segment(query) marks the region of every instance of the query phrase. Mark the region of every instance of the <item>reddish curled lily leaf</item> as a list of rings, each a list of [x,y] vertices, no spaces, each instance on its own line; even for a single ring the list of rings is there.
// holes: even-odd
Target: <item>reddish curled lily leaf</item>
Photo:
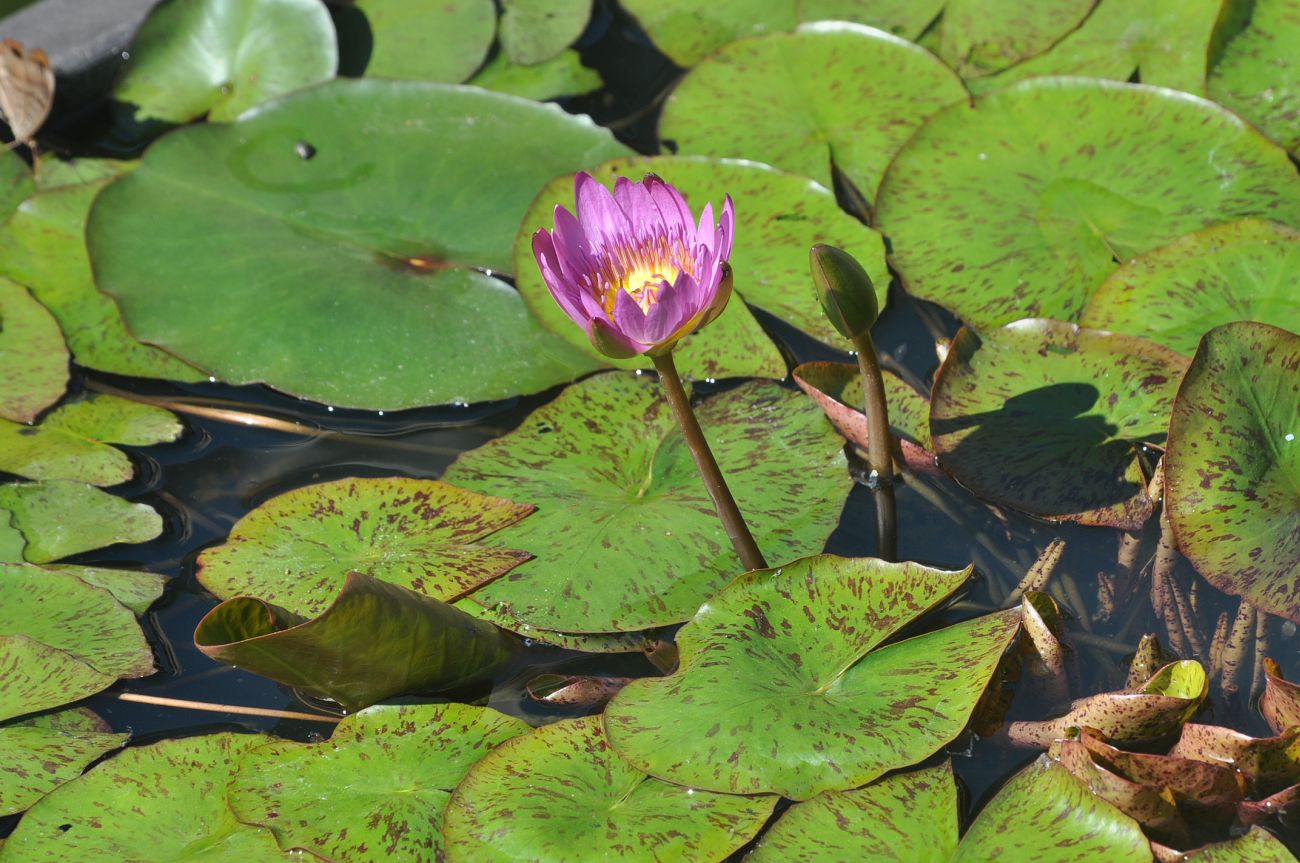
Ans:
[[[1084,745],[1078,741],[1058,740],[1059,761],[1072,775],[1086,785],[1091,793],[1111,804],[1144,827],[1149,836],[1165,843],[1181,847],[1188,843],[1188,826],[1178,809],[1171,793],[1160,787],[1151,787],[1131,781],[1095,762]]]
[[[1293,728],[1275,737],[1257,738],[1223,727],[1190,723],[1183,726],[1179,740],[1170,751],[1170,755],[1225,765],[1238,770],[1246,776],[1250,784],[1250,796],[1256,798],[1263,797],[1300,782],[1300,728]]]
[[[251,595],[300,615],[317,615],[333,601],[348,572],[359,572],[443,601],[451,601],[495,579],[531,557],[528,552],[482,545],[481,540],[531,514],[535,507],[461,489],[440,481],[392,477],[343,479],[299,488],[271,498],[237,521],[224,544],[204,551],[199,558],[199,581],[220,599]]]
[[[1238,808],[1238,818],[1245,825],[1267,824],[1279,819],[1289,826],[1295,825],[1297,817],[1300,813],[1300,784],[1296,784],[1261,799],[1243,801]]]
[[[1142,636],[1130,665],[1125,686],[1130,689],[1138,688],[1153,676],[1159,669],[1175,659],[1175,657],[1166,652],[1155,633],[1149,633]]]
[[[230,805],[241,822],[266,826],[284,850],[305,849],[326,859],[361,863],[395,860],[442,860],[445,853],[441,816],[451,793],[471,766],[504,742],[530,730],[528,724],[490,709],[452,703],[435,705],[375,705],[343,719],[325,742],[307,744],[288,741],[271,741],[244,754],[229,793]]]
[[[1065,715],[1051,720],[1013,722],[1008,729],[1008,735],[1015,744],[1047,748],[1055,740],[1067,737],[1072,728],[1092,727],[1111,740],[1129,742],[1147,741],[1172,735],[1197,710],[1207,694],[1208,683],[1203,667],[1195,661],[1178,661],[1165,666],[1140,688],[1103,693],[1076,700]]]
[[[721,794],[670,784],[642,773],[612,751],[598,716],[557,722],[503,743],[472,767],[453,793],[443,816],[448,863],[504,863],[523,860],[607,861],[722,861],[757,833],[777,803],[777,797]]]
[[[359,573],[349,573],[335,600],[318,616],[309,620],[249,596],[225,601],[208,613],[197,626],[194,637],[197,647],[210,658],[244,668],[320,697],[332,699],[352,712],[397,694],[447,689],[489,676],[514,656],[519,641],[491,624],[479,621],[443,602]]]
[[[1279,734],[1300,724],[1300,685],[1285,680],[1276,661],[1266,658],[1263,662],[1265,673],[1265,682],[1264,691],[1259,704],[1260,710],[1273,732]]]
[[[868,447],[868,423],[862,408],[864,401],[860,371],[856,365],[830,362],[809,362],[797,366],[792,373],[796,383],[824,412],[840,434],[864,452]],[[889,409],[890,427],[898,442],[906,466],[914,472],[934,474],[937,470],[931,448],[928,399],[891,372],[885,370],[882,375]]]
[[[634,678],[624,677],[584,676],[544,674],[528,680],[527,689],[529,699],[552,706],[579,707],[594,711],[599,710]]]

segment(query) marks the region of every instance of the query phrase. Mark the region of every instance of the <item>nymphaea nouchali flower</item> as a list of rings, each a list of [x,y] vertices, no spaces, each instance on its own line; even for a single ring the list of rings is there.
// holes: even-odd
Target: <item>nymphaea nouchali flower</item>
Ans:
[[[731,293],[731,274],[726,262],[732,247],[734,220],[732,201],[727,195],[716,225],[711,204],[705,204],[697,224],[679,191],[656,176],[648,175],[641,183],[618,177],[613,193],[585,172],[575,176],[576,216],[558,205],[554,212],[554,231],[540,229],[533,235],[533,250],[548,290],[565,313],[584,329],[593,345],[605,355],[621,359],[642,354],[659,355],[671,350],[677,341],[720,315]]]

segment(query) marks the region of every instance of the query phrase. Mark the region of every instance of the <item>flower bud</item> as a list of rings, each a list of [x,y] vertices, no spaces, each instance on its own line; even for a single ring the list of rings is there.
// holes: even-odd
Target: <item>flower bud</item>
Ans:
[[[826,244],[815,244],[810,251],[810,264],[815,291],[826,316],[837,330],[847,338],[854,339],[868,332],[878,316],[879,308],[873,283],[857,260],[842,250]]]

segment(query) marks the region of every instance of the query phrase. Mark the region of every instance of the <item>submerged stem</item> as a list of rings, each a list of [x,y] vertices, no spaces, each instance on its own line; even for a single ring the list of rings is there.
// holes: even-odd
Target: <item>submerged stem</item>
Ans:
[[[767,565],[751,534],[723,477],[695,416],[678,374],[671,352],[653,358],[663,389],[683,434],[685,441],[726,532],[741,562],[747,570],[765,569]]]
[[[877,551],[880,558],[890,561],[895,560],[897,552],[897,529],[893,477],[892,438],[889,427],[888,410],[882,375],[877,359],[875,348],[869,332],[864,332],[853,338],[863,382],[868,435],[868,463],[877,481],[871,488],[874,497],[877,516]]]

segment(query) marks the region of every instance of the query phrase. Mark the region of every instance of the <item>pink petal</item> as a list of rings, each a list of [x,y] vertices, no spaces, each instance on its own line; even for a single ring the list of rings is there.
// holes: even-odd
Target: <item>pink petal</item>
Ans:
[[[711,202],[707,202],[703,209],[695,233],[695,240],[697,244],[711,250],[715,247],[717,239]]]
[[[554,221],[555,227],[552,236],[562,272],[576,285],[581,286],[582,276],[592,273],[597,267],[581,225],[575,217],[562,207],[556,206],[554,212]]]
[[[651,310],[647,317],[644,340],[653,343],[660,343],[673,334],[702,308],[696,301],[699,294],[699,285],[690,275],[683,273],[674,285],[664,288],[660,294],[660,300]]]
[[[725,261],[729,260],[733,245],[734,229],[734,210],[732,200],[728,194],[724,199],[724,203],[718,227],[716,245],[719,261]]]
[[[643,338],[645,330],[646,316],[637,303],[626,291],[619,290],[616,295],[613,313],[609,317],[614,328],[631,338],[642,343],[649,343],[647,339]]]
[[[585,172],[579,172],[575,178],[576,217],[591,244],[599,249],[618,242],[631,235],[631,224],[609,190],[602,184]]]
[[[695,224],[690,210],[681,194],[672,186],[653,174],[647,174],[644,184],[659,211],[663,225],[670,236],[675,234],[686,239],[688,246],[693,238]]]
[[[548,290],[555,301],[569,318],[584,326],[588,318],[579,299],[581,292],[561,271],[558,256],[551,235],[544,229],[540,229],[533,234],[532,247],[541,274]]]

